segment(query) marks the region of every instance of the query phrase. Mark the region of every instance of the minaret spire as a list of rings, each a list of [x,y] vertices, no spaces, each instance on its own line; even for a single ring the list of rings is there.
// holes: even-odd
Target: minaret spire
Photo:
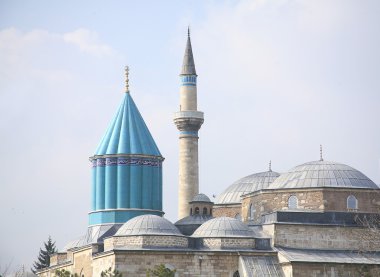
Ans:
[[[189,203],[199,192],[199,179],[198,156],[198,132],[204,120],[203,112],[197,111],[197,78],[191,44],[190,37],[190,30],[188,27],[188,34],[187,41],[180,78],[181,79],[180,94],[180,111],[175,113],[174,122],[179,132],[179,183],[178,212],[179,220],[189,215],[190,207]]]
[[[188,26],[188,34],[187,41],[183,62],[181,73],[180,75],[196,75],[196,71],[195,66],[193,55],[191,42],[190,35],[190,29]]]

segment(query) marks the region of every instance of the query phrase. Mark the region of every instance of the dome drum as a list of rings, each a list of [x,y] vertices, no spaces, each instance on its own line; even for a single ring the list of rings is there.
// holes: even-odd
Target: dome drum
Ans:
[[[246,250],[251,249],[251,250],[255,248],[255,238],[238,238],[234,237],[236,238],[201,238],[200,247],[204,249],[217,250],[228,250],[237,249],[241,250],[246,249]]]
[[[114,249],[161,249],[166,248],[171,249],[188,248],[188,240],[185,236],[167,235],[134,235],[132,236],[115,236],[108,238],[104,239],[104,250],[107,251]]]

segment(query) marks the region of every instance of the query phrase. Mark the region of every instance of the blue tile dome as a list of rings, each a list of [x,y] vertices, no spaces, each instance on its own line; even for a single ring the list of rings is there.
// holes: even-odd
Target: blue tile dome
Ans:
[[[379,189],[379,188],[375,183],[359,171],[347,165],[335,162],[325,161],[322,160],[310,162],[297,166],[285,173],[280,175],[269,187],[269,189],[279,189],[302,188],[330,187],[353,188]]]

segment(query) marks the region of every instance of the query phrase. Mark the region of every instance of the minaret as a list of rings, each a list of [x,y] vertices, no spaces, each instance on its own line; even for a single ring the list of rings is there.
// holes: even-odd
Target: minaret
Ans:
[[[188,36],[187,41],[180,78],[181,82],[180,91],[180,111],[175,113],[174,121],[179,131],[179,200],[178,215],[179,219],[186,217],[189,213],[190,207],[189,203],[199,192],[198,153],[198,131],[204,121],[203,112],[197,111],[197,78],[191,44],[190,37],[190,33],[188,28]]]

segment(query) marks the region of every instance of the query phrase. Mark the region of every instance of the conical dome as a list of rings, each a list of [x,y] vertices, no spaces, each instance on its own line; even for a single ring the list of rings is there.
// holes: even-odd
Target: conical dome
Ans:
[[[124,223],[133,217],[146,214],[162,215],[162,164],[163,158],[158,148],[128,90],[116,114],[104,136],[93,157],[90,158],[92,162],[92,209],[89,215],[89,225]]]
[[[125,97],[107,131],[97,149],[95,155],[126,154],[137,154],[157,156],[162,156],[142,117],[133,100],[130,93],[125,93]]]

